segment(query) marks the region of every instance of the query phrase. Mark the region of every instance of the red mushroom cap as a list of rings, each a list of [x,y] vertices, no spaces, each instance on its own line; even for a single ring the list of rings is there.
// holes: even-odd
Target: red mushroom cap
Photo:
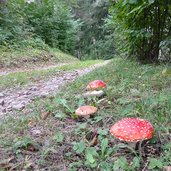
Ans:
[[[104,81],[100,80],[95,80],[91,82],[87,85],[86,89],[89,90],[95,90],[101,88],[105,88],[106,87],[106,83]]]
[[[133,142],[135,141],[136,142],[143,140],[152,138],[153,132],[154,131],[152,126],[150,122],[148,120],[137,118],[124,118],[113,125],[110,130],[111,134],[117,138],[121,140]]]

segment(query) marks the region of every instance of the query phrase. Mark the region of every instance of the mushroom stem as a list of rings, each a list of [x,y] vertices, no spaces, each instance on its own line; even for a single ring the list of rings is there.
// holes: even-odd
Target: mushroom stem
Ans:
[[[138,144],[139,155],[140,161],[144,162],[142,155],[142,147],[141,149],[142,143],[144,141],[140,141]]]
[[[134,150],[138,150],[140,160],[143,161],[142,152],[142,147],[141,149],[142,143],[144,141],[141,141],[137,142],[129,142],[128,145]]]
[[[136,150],[137,148],[137,144],[139,143],[135,142],[128,142],[128,144],[132,149]]]
[[[135,150],[137,150],[141,151],[142,142],[144,141],[140,141],[138,142],[128,142],[128,145]]]

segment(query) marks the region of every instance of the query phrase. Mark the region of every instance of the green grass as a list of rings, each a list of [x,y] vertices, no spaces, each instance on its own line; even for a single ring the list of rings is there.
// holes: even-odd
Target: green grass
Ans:
[[[53,49],[49,48],[45,50],[36,49],[32,48],[20,49],[21,50],[8,49],[0,48],[0,68],[17,68],[28,67],[28,68],[36,65],[45,64],[68,62],[74,62],[78,61],[78,59],[57,49]],[[23,65],[24,63],[24,67]]]
[[[163,171],[165,167],[169,166],[171,162],[171,124],[170,120],[171,114],[171,97],[170,90],[171,76],[170,72],[163,72],[166,66],[162,65],[157,66],[153,65],[139,65],[138,63],[121,59],[115,59],[105,67],[97,69],[91,73],[83,77],[78,79],[73,83],[67,85],[61,89],[60,93],[53,98],[47,99],[38,99],[29,106],[32,112],[28,110],[18,113],[18,117],[8,117],[0,126],[0,147],[4,150],[0,150],[1,154],[0,159],[9,158],[9,156],[15,156],[15,160],[10,162],[18,169],[23,169],[23,166],[33,170],[36,168],[54,170],[65,170],[73,171],[81,169],[86,171],[90,170],[105,171],[123,170],[124,171],[138,171],[142,170],[151,171]],[[110,127],[116,122],[125,117],[138,117],[148,119],[152,124],[155,131],[152,139],[146,142],[142,142],[142,146],[137,150],[133,149],[129,144],[120,141],[111,136],[109,132]],[[98,99],[83,99],[80,94],[84,93],[87,83],[95,79],[103,79],[107,84],[106,95],[101,103]],[[96,116],[87,120],[82,120],[74,119],[75,116],[73,111],[79,106],[84,104],[98,106],[98,111]],[[22,148],[32,154],[29,161],[25,160],[25,155]],[[41,115],[47,112],[51,113],[46,120],[41,120]],[[41,135],[37,136],[33,135],[32,130],[41,130]],[[36,152],[30,149],[28,143],[38,148]],[[32,167],[27,164],[29,162],[34,163]],[[171,67],[167,65],[167,71],[170,71]],[[95,143],[96,138],[99,140]]]
[[[60,71],[71,71],[75,69],[80,69],[88,67],[97,63],[103,62],[100,60],[88,60],[90,61],[86,61],[80,62],[80,61],[68,64],[66,64],[62,66],[57,67],[45,70],[42,70],[38,71],[38,70],[19,72],[13,73],[7,74],[9,75],[0,76],[0,90],[2,90],[8,88],[15,87],[19,87],[24,86],[28,84],[34,83],[40,80],[44,79],[48,79],[51,77],[53,77],[59,74]]]

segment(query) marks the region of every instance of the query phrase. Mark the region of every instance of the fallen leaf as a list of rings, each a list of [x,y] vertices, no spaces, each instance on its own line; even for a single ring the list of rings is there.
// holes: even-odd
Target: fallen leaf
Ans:
[[[34,119],[30,119],[29,121],[28,119],[28,126],[35,126],[35,124],[36,124]]]
[[[91,141],[90,140],[89,146],[94,146],[98,144],[98,142],[97,135],[95,135]]]
[[[46,118],[52,113],[48,111],[49,112],[43,112],[42,115],[42,119],[44,120],[48,119]]]
[[[34,144],[28,144],[27,148],[25,149],[25,148],[21,148],[22,149],[22,152],[24,154],[24,151],[26,152],[27,150],[28,152],[36,152],[39,151],[38,147],[35,145]],[[25,154],[26,154],[26,153]]]
[[[11,158],[0,161],[0,169],[7,169],[12,167],[12,164],[10,164],[10,160],[11,162],[14,158],[15,157],[11,157]]]
[[[27,170],[33,166],[34,166],[34,164],[30,159],[32,158],[30,156],[26,156],[25,158],[24,169]]]

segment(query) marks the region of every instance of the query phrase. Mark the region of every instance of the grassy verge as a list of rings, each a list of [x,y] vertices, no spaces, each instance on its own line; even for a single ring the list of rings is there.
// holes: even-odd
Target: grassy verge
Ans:
[[[0,68],[27,68],[37,65],[41,65],[58,63],[65,62],[78,61],[77,59],[72,56],[68,54],[64,53],[57,49],[51,49],[49,48],[45,50],[36,49],[32,48],[20,49],[21,50],[5,49],[1,48],[0,51]]]
[[[85,68],[95,64],[98,63],[103,62],[99,60],[89,60],[91,61],[76,62],[53,68],[45,70],[43,70],[37,71],[39,70],[32,71],[28,71],[12,73],[8,74],[9,75],[0,76],[0,90],[2,90],[7,88],[16,87],[20,87],[29,84],[34,83],[40,80],[44,79],[48,79],[51,77],[58,75],[60,71],[72,71],[70,70]]]
[[[97,69],[91,73],[62,88],[61,92],[53,98],[47,99],[39,99],[33,104],[29,106],[31,110],[26,110],[22,113],[18,114],[18,118],[11,117],[5,120],[0,126],[0,159],[7,159],[9,168],[13,167],[17,170],[42,170],[65,170],[72,171],[81,170],[88,171],[92,170],[103,171],[116,171],[120,170],[127,171],[138,171],[142,170],[149,171],[158,171],[170,168],[171,158],[171,124],[170,120],[171,108],[170,82],[171,84],[170,66],[166,71],[164,66],[140,65],[134,62],[126,61],[119,59],[115,59],[112,63],[102,68]],[[155,131],[152,139],[141,143],[138,150],[133,149],[129,144],[115,139],[110,135],[109,130],[114,123],[125,117],[138,117],[148,119],[152,124]],[[85,91],[87,83],[95,79],[103,79],[107,84],[106,95],[103,100],[95,99],[84,99],[79,95]],[[85,104],[93,105],[98,107],[98,111],[95,117],[85,120],[81,120],[75,119],[74,110],[79,106]],[[46,120],[44,116],[48,116]]]

